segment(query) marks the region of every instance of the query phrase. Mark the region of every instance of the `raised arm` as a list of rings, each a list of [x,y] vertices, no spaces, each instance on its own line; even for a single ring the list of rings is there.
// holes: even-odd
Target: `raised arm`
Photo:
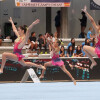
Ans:
[[[81,10],[84,11],[86,14],[88,18],[91,22],[96,32],[98,28],[94,20],[91,15],[87,12],[87,7],[85,5],[84,9]]]
[[[12,25],[13,32],[15,33],[18,38],[19,36],[19,34],[15,26],[11,17],[10,17],[9,21]]]
[[[23,47],[26,43],[28,40],[30,36],[30,33],[32,32],[30,32],[34,25],[38,24],[40,21],[38,18],[37,20],[32,23],[27,29],[25,37],[18,47],[19,49]]]

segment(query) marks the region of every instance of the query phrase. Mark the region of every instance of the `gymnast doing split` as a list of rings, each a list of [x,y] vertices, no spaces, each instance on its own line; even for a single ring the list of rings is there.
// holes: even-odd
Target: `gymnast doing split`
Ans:
[[[22,49],[28,40],[31,33],[32,32],[30,32],[33,27],[37,24],[38,24],[40,20],[38,18],[36,21],[32,22],[32,23],[28,28],[24,25],[25,26],[19,26],[17,31],[17,28],[15,26],[13,21],[11,17],[10,17],[9,21],[12,25],[12,28],[17,37],[17,39],[15,40],[13,53],[9,53],[5,52],[2,54],[2,61],[0,70],[0,74],[4,73],[3,72],[4,67],[6,62],[6,59],[18,62],[23,66],[34,67],[45,69],[45,67],[41,65],[38,65],[34,63],[30,62],[25,62],[23,59],[24,56],[23,56],[21,52],[22,50]]]

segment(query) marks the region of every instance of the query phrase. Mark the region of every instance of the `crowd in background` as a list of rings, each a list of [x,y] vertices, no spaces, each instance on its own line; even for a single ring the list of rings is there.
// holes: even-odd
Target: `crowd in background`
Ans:
[[[90,27],[88,32],[87,33],[87,37],[84,42],[80,45],[77,45],[75,44],[75,40],[76,39],[72,38],[69,44],[68,45],[64,45],[63,41],[61,39],[60,42],[61,42],[59,54],[60,57],[84,57],[86,56],[84,51],[83,50],[83,46],[86,45],[91,46],[95,48],[96,39],[95,38],[95,34],[92,34],[92,29],[93,31],[92,27]],[[50,46],[47,42],[44,37],[45,36],[41,34],[40,33],[37,39],[36,37],[36,33],[34,32],[33,31],[28,41],[29,47],[29,52],[37,52],[37,47],[39,50],[38,54],[44,54],[42,53],[46,54],[51,52],[51,50]],[[53,34],[47,33],[45,35],[48,34],[48,38],[52,43],[56,40],[54,39],[57,39],[57,32],[55,32],[53,37]]]

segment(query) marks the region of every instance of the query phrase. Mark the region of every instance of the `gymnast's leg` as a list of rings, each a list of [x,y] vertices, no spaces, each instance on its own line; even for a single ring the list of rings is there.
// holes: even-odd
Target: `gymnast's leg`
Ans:
[[[83,50],[92,62],[91,67],[90,65],[91,70],[94,66],[98,65],[97,64],[93,58],[93,56],[96,57],[98,57],[96,53],[95,52],[95,48],[90,46],[86,46],[86,44],[83,48]]]

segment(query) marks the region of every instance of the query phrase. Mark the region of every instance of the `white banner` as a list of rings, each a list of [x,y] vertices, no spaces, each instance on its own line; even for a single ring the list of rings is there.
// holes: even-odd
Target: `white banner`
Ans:
[[[15,0],[15,5],[18,7],[70,7],[70,0],[47,0],[49,1],[43,0]],[[40,3],[40,1],[41,1],[41,2]],[[45,1],[46,1],[46,2],[45,3]],[[50,3],[50,1],[51,1],[51,2]],[[64,2],[65,1],[67,2]]]

